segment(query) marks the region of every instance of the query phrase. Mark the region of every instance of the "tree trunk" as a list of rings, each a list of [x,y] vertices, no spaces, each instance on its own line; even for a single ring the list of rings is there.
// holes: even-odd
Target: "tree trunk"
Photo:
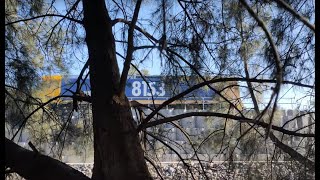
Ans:
[[[144,157],[143,151],[139,142],[129,104],[127,98],[119,95],[119,86],[120,78],[118,66],[116,58],[115,41],[112,32],[112,24],[106,8],[104,0],[83,0],[84,16],[84,25],[86,32],[86,39],[89,55],[90,78],[93,116],[94,142],[94,165],[92,179],[96,179],[100,180],[105,179],[111,180],[116,179],[151,179]]]

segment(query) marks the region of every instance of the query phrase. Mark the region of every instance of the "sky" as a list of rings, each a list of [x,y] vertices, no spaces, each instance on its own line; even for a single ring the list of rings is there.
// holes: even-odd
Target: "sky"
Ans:
[[[304,97],[306,92],[311,91],[307,88],[292,88],[292,86],[286,85],[282,85],[281,90],[279,97],[278,106],[285,109],[294,109],[298,107],[298,102],[300,102],[300,109],[305,109],[309,104],[312,99],[309,97]],[[150,75],[161,75],[160,60],[157,59],[159,55],[154,55],[152,61],[146,61],[143,65],[138,68],[143,69],[147,69]],[[83,66],[83,63],[76,62],[72,68],[70,68],[70,75],[75,75],[79,74]],[[64,1],[56,1],[56,8],[63,14],[65,14],[65,8]],[[139,17],[146,17],[150,16],[151,12],[145,11],[140,11]],[[249,108],[253,108],[252,102],[244,99],[244,105]],[[120,72],[122,71],[123,65],[123,61],[118,55],[118,61]],[[271,94],[271,90],[270,92],[265,93],[264,98],[265,103],[267,103]],[[148,6],[155,6],[155,3],[148,3]],[[114,28],[115,33],[117,31],[118,25],[117,24]],[[123,49],[119,46],[115,47],[120,51]],[[244,95],[244,91],[242,88],[240,96]],[[141,6],[145,6],[144,4]],[[301,98],[303,99],[301,102]],[[141,8],[144,9],[146,8]]]

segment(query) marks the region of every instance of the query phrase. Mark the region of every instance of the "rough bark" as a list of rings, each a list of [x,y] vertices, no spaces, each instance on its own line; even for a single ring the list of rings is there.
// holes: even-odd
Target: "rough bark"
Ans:
[[[133,119],[128,101],[126,97],[118,96],[119,90],[120,78],[115,49],[115,41],[112,32],[112,22],[106,9],[104,0],[83,0],[84,16],[84,25],[86,32],[86,39],[89,55],[89,62],[93,118],[94,140],[94,166],[92,179],[106,179],[110,180],[117,179],[151,179],[144,158],[143,151],[139,142],[137,134],[133,123]]]
[[[14,172],[15,172],[26,179],[39,180],[58,180],[56,179],[63,180],[89,180],[89,178],[80,172],[65,164],[59,161],[48,156],[42,155],[29,150],[23,148],[6,138],[5,139],[5,165],[10,168]]]

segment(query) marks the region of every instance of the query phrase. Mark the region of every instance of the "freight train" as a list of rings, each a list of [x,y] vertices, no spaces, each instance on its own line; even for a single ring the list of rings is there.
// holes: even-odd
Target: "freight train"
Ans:
[[[125,92],[129,101],[136,101],[142,104],[149,105],[158,105],[202,81],[189,77],[154,76],[147,76],[143,77],[139,76],[130,76],[127,81]],[[43,77],[43,83],[37,96],[45,100],[61,95],[65,97],[60,98],[60,103],[68,103],[72,98],[64,96],[72,96],[72,92],[76,92],[77,84],[77,76],[66,76],[57,75],[53,76],[47,76]],[[187,105],[202,106],[203,109],[213,104],[219,103],[220,96],[210,88],[205,86],[192,92],[172,103],[174,105]],[[230,101],[237,101],[238,106],[241,107],[240,94],[237,82],[231,82],[227,83],[210,85],[217,90],[225,89],[220,93]],[[90,79],[88,78],[82,82],[81,91],[84,95],[91,96]],[[111,86],[105,85],[106,89]],[[230,88],[224,88],[228,86]]]

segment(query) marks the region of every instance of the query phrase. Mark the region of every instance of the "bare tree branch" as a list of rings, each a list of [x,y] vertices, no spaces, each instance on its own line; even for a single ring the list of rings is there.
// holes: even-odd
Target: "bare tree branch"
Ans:
[[[304,116],[311,114],[315,114],[315,112],[306,112],[308,113],[301,114],[289,120],[282,125],[282,127],[284,127],[289,123],[295,120],[296,119],[301,117]]]
[[[188,170],[190,172],[192,179],[195,179],[189,165],[188,165],[179,153],[173,148],[165,142],[160,138],[148,132],[145,133],[147,134],[153,138],[157,140],[167,147],[175,153],[179,158],[183,164]]]
[[[161,180],[164,180],[161,174],[162,173],[160,173],[158,168],[155,164],[149,157],[145,156],[145,158],[154,168]]]
[[[14,135],[11,139],[12,141],[15,138],[18,133],[24,126],[29,118],[35,113],[39,110],[43,108],[45,106],[56,100],[61,98],[66,97],[74,98],[78,100],[82,100],[84,101],[91,102],[91,97],[89,96],[81,96],[74,94],[76,95],[69,96],[71,95],[63,95],[57,96],[40,105],[39,106],[39,107],[34,110],[27,116],[26,117],[22,122],[20,126]]]
[[[268,137],[272,123],[273,118],[275,110],[276,110],[278,97],[280,92],[280,88],[283,80],[283,75],[280,58],[277,47],[276,46],[269,31],[267,29],[265,24],[264,23],[252,9],[247,3],[245,0],[240,0],[240,1],[245,7],[251,16],[257,21],[258,25],[262,28],[266,35],[274,54],[276,68],[277,72],[276,77],[277,81],[273,92],[270,99],[269,103],[265,108],[264,112],[262,113],[266,112],[265,110],[268,109],[273,99],[275,98],[273,107],[272,111],[273,111],[270,118],[269,127],[266,132],[266,138]]]
[[[201,73],[190,63],[183,57],[179,54],[169,49],[167,50],[171,53],[172,53],[178,57],[186,63],[205,83],[206,80],[202,74],[201,76]],[[238,111],[238,113],[242,115],[243,116],[240,110],[229,100],[218,91],[209,84],[207,84],[207,87],[211,89],[212,91],[216,93],[221,97],[227,102],[231,105],[229,106],[231,106]]]
[[[74,10],[76,9],[80,1],[81,0],[77,0],[68,11],[62,19],[61,19],[53,26],[49,36],[47,40],[46,45],[46,47],[49,42],[49,40],[50,40],[55,29],[60,23],[61,22]]]
[[[264,128],[268,128],[268,123],[263,122],[259,121],[255,121],[254,119],[227,114],[212,112],[190,112],[186,113],[161,119],[155,121],[151,121],[143,125],[142,125],[141,129],[143,129],[154,126],[159,125],[164,123],[173,122],[173,121],[189,117],[194,116],[210,116],[221,117],[230,119],[237,120],[242,123],[249,123],[256,124]],[[311,134],[297,133],[295,131],[291,131],[287,130],[282,127],[280,127],[272,125],[271,128],[278,131],[288,135],[292,135],[302,137],[315,137],[315,134],[309,133]]]
[[[174,101],[179,99],[185,96],[193,91],[198,89],[208,84],[216,83],[220,82],[237,81],[246,81],[262,83],[274,83],[278,82],[276,80],[264,79],[255,79],[237,78],[220,78],[216,79],[212,79],[208,81],[205,81],[193,86],[186,90],[167,100],[160,105],[151,113],[144,119],[144,123],[148,122],[155,114],[167,105],[168,105]],[[289,81],[283,81],[283,83],[288,84],[292,84],[297,85],[303,87],[314,88],[314,86],[308,85],[303,84]],[[140,131],[142,125],[140,125],[137,130]]]
[[[296,151],[294,149],[283,143],[271,132],[270,135],[270,139],[274,142],[275,146],[279,148],[285,152],[285,153],[289,154],[292,158],[296,160],[310,169],[315,169],[315,163],[302,155]]]
[[[119,92],[120,97],[124,96],[125,94],[125,89],[128,73],[130,68],[130,64],[132,60],[134,49],[133,38],[134,40],[134,33],[135,25],[137,21],[140,8],[142,0],[138,0],[136,4],[136,5],[133,16],[132,21],[129,26],[128,33],[128,44],[127,55],[124,63],[123,70],[121,74]]]
[[[5,137],[5,152],[6,154],[5,159],[5,163],[8,168],[9,166],[11,170],[17,173],[21,176],[27,179],[40,180],[46,179],[49,180],[54,180],[58,179],[65,180],[89,180],[89,178],[80,172],[65,164],[59,161],[48,156],[42,155],[34,152],[23,148],[19,146],[10,140]]]
[[[198,155],[197,150],[196,150],[192,141],[188,133],[180,126],[176,123],[175,122],[171,122],[174,126],[180,130],[187,139],[190,145],[194,152],[194,154],[196,157],[196,158],[200,165],[202,172],[206,178],[207,179],[209,179],[204,168],[202,163]]]
[[[288,4],[285,1],[281,0],[274,0],[278,5],[291,13],[292,15],[303,23],[309,28],[313,31],[315,32],[315,26],[309,22],[306,18],[301,15],[296,11]]]
[[[45,15],[41,15],[29,18],[19,20],[7,23],[4,25],[6,26],[21,22],[24,22],[37,19],[39,18],[50,17],[62,17],[62,19],[67,19],[71,21],[73,21],[80,24],[83,24],[81,20],[79,20],[69,17],[65,15],[53,14],[43,14]]]
[[[155,43],[158,43],[159,41],[146,31],[144,30],[140,27],[136,25],[134,25],[134,28],[151,40]],[[125,24],[129,25],[132,23],[129,21],[121,18],[117,18],[117,19],[112,20],[112,24],[113,26],[119,22],[125,23]]]

